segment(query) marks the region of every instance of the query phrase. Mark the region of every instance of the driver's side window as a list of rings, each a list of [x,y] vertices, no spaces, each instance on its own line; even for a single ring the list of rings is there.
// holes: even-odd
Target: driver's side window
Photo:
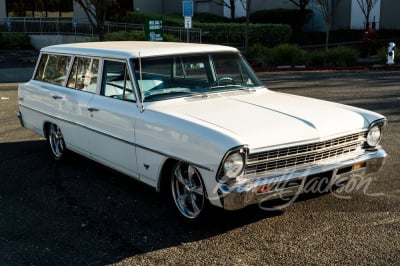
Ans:
[[[101,91],[101,95],[118,99],[131,101],[135,101],[136,99],[133,89],[132,81],[130,77],[129,72],[127,68],[126,62],[118,61],[104,60],[103,69],[102,86]]]

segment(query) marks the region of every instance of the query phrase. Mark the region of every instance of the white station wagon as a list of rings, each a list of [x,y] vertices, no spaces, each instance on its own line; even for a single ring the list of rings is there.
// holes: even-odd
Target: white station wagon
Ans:
[[[73,151],[143,182],[160,191],[167,190],[180,215],[189,219],[199,219],[212,204],[230,211],[284,196],[296,195],[304,190],[306,182],[312,178],[327,178],[331,184],[359,175],[374,173],[380,169],[387,155],[380,145],[382,130],[386,124],[386,119],[377,113],[340,104],[274,92],[264,87],[236,48],[215,45],[151,42],[100,42],[49,46],[42,49],[32,79],[19,86],[19,117],[22,125],[46,138],[52,158],[61,160],[67,150]]]

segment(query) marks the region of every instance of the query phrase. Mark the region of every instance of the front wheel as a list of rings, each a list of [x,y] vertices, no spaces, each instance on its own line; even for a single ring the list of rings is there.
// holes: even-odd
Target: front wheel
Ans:
[[[171,177],[171,190],[173,199],[176,206],[180,214],[186,218],[190,220],[195,220],[204,215],[205,210],[208,204],[209,204],[207,199],[204,185],[202,180],[200,174],[196,168],[189,164],[184,162],[178,162],[173,169]]]
[[[47,140],[50,153],[53,159],[58,161],[60,160],[65,156],[66,150],[65,142],[60,128],[55,124],[50,124],[48,128]]]

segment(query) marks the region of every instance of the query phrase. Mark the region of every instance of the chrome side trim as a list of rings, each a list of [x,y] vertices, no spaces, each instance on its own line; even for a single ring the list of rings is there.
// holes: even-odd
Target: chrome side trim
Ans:
[[[120,138],[101,131],[92,128],[82,124],[75,122],[43,112],[32,108],[22,104],[19,105],[25,108],[56,120],[60,121],[76,126],[89,130],[102,135],[106,137],[111,138],[129,145],[149,151],[166,157],[169,158],[188,163],[198,168],[199,168],[212,172],[214,172],[214,170],[210,168],[203,165],[200,165],[194,162],[189,161],[186,159],[180,158],[170,154],[158,151],[143,145],[139,144],[126,140]]]

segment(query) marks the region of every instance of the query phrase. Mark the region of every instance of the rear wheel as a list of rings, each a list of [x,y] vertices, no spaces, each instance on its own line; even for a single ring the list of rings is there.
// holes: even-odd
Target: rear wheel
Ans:
[[[176,206],[180,214],[186,218],[190,220],[196,220],[203,216],[209,203],[206,197],[206,193],[204,185],[202,180],[200,174],[196,168],[189,164],[184,162],[178,162],[173,168],[171,178],[171,190],[173,199]]]
[[[65,156],[66,150],[65,142],[60,128],[55,124],[50,124],[48,128],[47,135],[47,140],[50,153],[50,154],[54,160],[60,160]]]

